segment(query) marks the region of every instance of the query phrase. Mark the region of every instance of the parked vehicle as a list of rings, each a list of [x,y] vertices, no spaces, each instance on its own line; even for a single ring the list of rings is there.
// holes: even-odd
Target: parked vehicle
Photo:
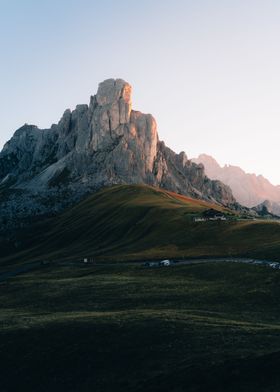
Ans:
[[[160,261],[160,264],[159,262],[160,266],[170,266],[171,264],[170,260],[167,259],[165,260]]]
[[[274,263],[270,263],[269,266],[274,269],[280,269],[280,264],[276,262],[272,262]]]

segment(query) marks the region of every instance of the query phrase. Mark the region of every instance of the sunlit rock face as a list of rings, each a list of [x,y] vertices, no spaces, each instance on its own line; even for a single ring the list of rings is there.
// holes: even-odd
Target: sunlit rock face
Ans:
[[[124,124],[129,122],[130,115],[132,102],[131,99],[131,95],[132,89],[130,85],[121,79],[109,79],[101,83],[100,83],[96,97],[96,101],[99,106],[103,108],[104,111],[108,110],[108,116],[112,118],[114,125],[112,123],[112,127],[116,126],[116,127],[120,124]]]
[[[0,202],[2,221],[7,221],[5,215],[10,217],[9,221],[11,225],[21,217],[55,213],[76,202],[86,195],[103,187],[122,183],[127,184],[144,183],[161,187],[184,194],[226,204],[233,204],[235,201],[229,188],[218,181],[211,181],[205,176],[203,166],[190,162],[185,153],[176,154],[158,140],[156,120],[151,115],[132,110],[132,87],[122,79],[108,79],[100,84],[96,95],[91,97],[89,104],[77,105],[74,111],[67,109],[59,122],[48,129],[39,130],[36,126],[25,125],[15,132],[14,136],[6,144],[0,154],[0,189],[10,190],[3,193]]]
[[[228,185],[232,190],[234,196],[239,203],[247,207],[251,208],[260,204],[262,209],[262,204],[266,201],[265,205],[270,213],[278,215],[280,214],[280,186],[275,186],[268,181],[267,179],[260,175],[252,174],[247,173],[238,166],[226,165],[221,167],[213,157],[202,153],[198,158],[191,160],[194,162],[203,164],[208,177],[214,180],[219,180]]]

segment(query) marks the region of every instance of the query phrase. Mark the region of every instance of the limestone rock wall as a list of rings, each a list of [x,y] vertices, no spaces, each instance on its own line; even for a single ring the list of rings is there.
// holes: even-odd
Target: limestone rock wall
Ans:
[[[144,183],[161,187],[184,194],[229,205],[236,203],[229,188],[218,181],[211,181],[205,175],[203,166],[191,162],[184,153],[177,154],[159,141],[156,122],[152,115],[132,110],[132,87],[122,79],[108,79],[100,84],[96,95],[91,97],[89,105],[77,105],[74,111],[66,110],[58,124],[54,124],[51,128],[42,130],[33,125],[25,125],[15,132],[14,136],[6,144],[0,154],[0,204],[2,217],[11,224],[21,218],[56,212],[78,201],[87,194],[104,186],[122,183]]]

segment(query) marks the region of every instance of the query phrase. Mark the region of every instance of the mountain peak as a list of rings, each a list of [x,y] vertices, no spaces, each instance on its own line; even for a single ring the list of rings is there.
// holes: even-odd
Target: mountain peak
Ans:
[[[199,155],[197,159],[199,160],[203,160],[207,161],[206,160],[210,162],[214,163],[220,166],[216,160],[211,156],[207,154],[203,153]]]
[[[212,181],[205,176],[203,167],[190,162],[184,152],[178,155],[159,141],[156,122],[152,115],[132,110],[132,89],[129,83],[121,79],[108,79],[99,84],[97,94],[91,97],[89,105],[77,105],[74,111],[66,110],[58,124],[54,124],[50,129],[33,129],[33,132],[20,132],[20,138],[16,132],[0,154],[0,186],[9,187],[9,199],[4,201],[6,216],[23,217],[56,212],[76,202],[89,193],[114,184],[146,184],[160,187],[194,197],[229,205],[235,203],[230,189],[218,181]]]
[[[107,125],[113,129],[115,129],[120,125],[129,123],[132,106],[132,101],[131,97],[132,93],[132,88],[129,83],[121,79],[108,79],[99,84],[98,90],[96,96],[96,103],[100,108],[103,114],[103,119],[107,120]]]
[[[221,170],[221,166],[218,163],[212,156],[205,154],[201,154],[197,157],[199,158],[193,158],[192,161],[197,164],[201,164],[204,166],[206,173],[207,176],[214,179],[218,179],[216,175],[216,173],[220,171]]]
[[[125,81],[121,79],[107,79],[99,84],[99,85],[96,97],[97,99],[97,103],[101,106],[116,103],[120,100],[122,100],[129,105],[131,105],[131,99],[132,87]]]
[[[280,187],[274,186],[264,177],[260,175],[246,173],[244,170],[237,166],[229,165],[222,167],[212,157],[202,153],[197,159],[193,159],[194,162],[203,164],[207,176],[212,179],[219,180],[228,185],[232,190],[234,196],[238,202],[247,207],[253,207],[261,203],[261,204],[266,203],[265,200],[269,200],[274,203],[270,206],[270,210],[279,215],[280,207],[276,207],[280,202]]]

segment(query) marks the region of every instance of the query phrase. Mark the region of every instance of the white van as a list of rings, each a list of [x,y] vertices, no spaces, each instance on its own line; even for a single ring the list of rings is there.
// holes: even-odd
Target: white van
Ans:
[[[171,264],[170,260],[167,259],[165,260],[160,261],[160,266],[170,266]]]

